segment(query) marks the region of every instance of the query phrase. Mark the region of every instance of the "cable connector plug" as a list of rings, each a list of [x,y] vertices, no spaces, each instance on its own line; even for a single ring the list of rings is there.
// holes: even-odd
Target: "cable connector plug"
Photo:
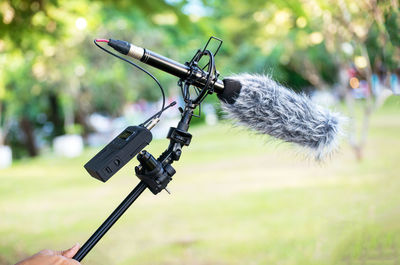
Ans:
[[[110,46],[116,50],[117,51],[125,55],[126,55],[129,53],[131,46],[131,45],[129,42],[120,40],[110,39],[109,38],[108,45]]]
[[[151,120],[145,127],[146,128],[149,130],[151,130],[160,120],[159,118],[155,118]]]

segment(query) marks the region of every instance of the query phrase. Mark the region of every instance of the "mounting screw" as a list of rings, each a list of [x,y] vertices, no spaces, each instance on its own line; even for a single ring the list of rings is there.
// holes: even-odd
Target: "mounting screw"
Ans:
[[[178,149],[177,151],[176,149],[176,156],[179,157],[181,156],[182,152],[182,151]]]

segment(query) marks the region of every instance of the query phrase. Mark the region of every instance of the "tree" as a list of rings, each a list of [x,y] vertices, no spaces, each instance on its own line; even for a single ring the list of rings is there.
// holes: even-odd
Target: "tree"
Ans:
[[[54,129],[50,137],[62,134],[77,121],[85,128],[85,116],[93,110],[104,111],[113,114],[119,113],[124,102],[136,99],[143,89],[136,91],[131,88],[131,83],[143,84],[143,88],[149,85],[149,80],[131,74],[132,70],[109,57],[99,56],[99,52],[93,48],[93,35],[114,36],[132,40],[132,30],[139,32],[141,36],[149,35],[149,41],[157,41],[161,34],[151,35],[150,29],[155,15],[172,13],[177,23],[184,25],[187,20],[185,15],[175,6],[160,0],[148,2],[144,1],[67,1],[47,0],[29,1],[7,0],[0,3],[0,60],[8,66],[0,73],[8,78],[2,78],[0,104],[0,116],[2,120],[18,120],[20,129],[24,132],[25,145],[31,156],[37,155],[38,151],[34,129],[37,123],[37,117],[42,113],[46,118],[43,122],[50,122]],[[1,125],[3,138],[5,137],[9,123],[3,121]],[[149,93],[149,97],[154,97],[154,93]],[[163,29],[157,33],[165,33]]]
[[[231,8],[214,7],[214,12],[218,14],[217,19],[224,27],[230,29],[230,33],[238,46],[244,42],[249,42],[260,50],[266,59],[260,64],[255,64],[260,72],[265,70],[272,62],[275,76],[288,84],[305,86],[310,85],[320,90],[327,90],[336,87],[344,97],[351,120],[350,124],[349,141],[358,159],[362,158],[362,151],[366,141],[370,117],[374,110],[380,106],[390,94],[390,89],[385,89],[382,94],[373,93],[373,78],[385,66],[385,76],[389,77],[391,72],[395,71],[400,61],[400,46],[398,33],[400,29],[399,4],[394,0],[379,1],[373,0],[351,1],[346,0],[334,1],[307,0],[301,1],[294,0],[284,1],[252,1],[251,6],[246,2],[231,0],[220,4]],[[365,95],[365,99],[358,101],[362,106],[361,129],[357,131],[355,110],[358,105],[355,101],[346,71],[353,66],[360,76],[368,82],[368,91]],[[243,23],[235,18],[248,19],[250,16],[255,20],[251,23]],[[289,73],[295,73],[295,78],[288,76]],[[214,5],[216,1],[207,1],[210,5]],[[389,82],[385,79],[384,84],[389,87]]]

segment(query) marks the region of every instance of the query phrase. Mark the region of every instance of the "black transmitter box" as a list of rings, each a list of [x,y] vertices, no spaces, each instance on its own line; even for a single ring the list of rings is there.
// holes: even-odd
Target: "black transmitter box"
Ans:
[[[121,133],[116,137],[87,163],[84,166],[91,176],[101,181],[105,182],[141,151],[144,147],[150,143],[152,139],[152,134],[147,128],[139,126],[129,126]]]

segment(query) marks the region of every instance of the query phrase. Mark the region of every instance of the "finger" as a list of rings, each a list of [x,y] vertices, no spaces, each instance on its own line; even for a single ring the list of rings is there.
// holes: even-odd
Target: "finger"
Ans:
[[[78,251],[80,247],[79,243],[76,243],[74,246],[67,250],[63,251],[62,251],[61,255],[68,258],[72,258]]]
[[[68,265],[81,265],[81,263],[73,259],[68,260],[69,264],[68,262]]]
[[[58,264],[62,265],[81,265],[81,263],[73,259],[68,258],[63,256],[59,256],[59,257],[61,261],[62,262]]]

